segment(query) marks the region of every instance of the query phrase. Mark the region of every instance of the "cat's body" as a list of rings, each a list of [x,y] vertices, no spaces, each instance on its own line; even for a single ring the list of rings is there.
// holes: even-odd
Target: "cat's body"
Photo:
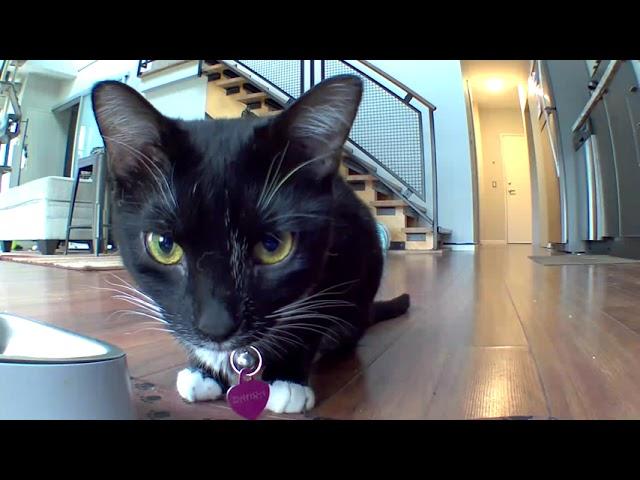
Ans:
[[[313,393],[307,385],[310,367],[318,352],[350,349],[374,321],[396,316],[408,309],[408,295],[373,305],[382,272],[382,254],[372,214],[337,173],[341,147],[354,118],[362,87],[354,77],[340,77],[309,93],[277,119],[241,119],[186,122],[164,118],[128,87],[109,81],[94,88],[94,110],[107,147],[113,186],[115,232],[125,265],[144,293],[150,311],[167,323],[189,353],[192,366],[178,375],[178,391],[188,401],[215,399],[238,381],[229,364],[230,351],[251,345],[260,349],[264,367],[262,378],[271,384],[269,410],[295,412],[314,406]]]

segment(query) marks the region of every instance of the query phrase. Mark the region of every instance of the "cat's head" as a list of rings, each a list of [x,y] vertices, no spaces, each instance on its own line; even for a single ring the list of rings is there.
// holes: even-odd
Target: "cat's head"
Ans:
[[[146,312],[163,319],[187,347],[213,350],[227,350],[253,344],[268,335],[287,306],[304,296],[318,282],[328,253],[334,204],[333,188],[342,148],[354,120],[362,93],[362,82],[355,76],[339,76],[323,81],[276,117],[199,121],[174,120],[163,116],[140,94],[124,84],[108,81],[95,85],[92,95],[94,112],[106,147],[113,195],[115,233],[126,267],[142,289],[158,306],[148,303]]]

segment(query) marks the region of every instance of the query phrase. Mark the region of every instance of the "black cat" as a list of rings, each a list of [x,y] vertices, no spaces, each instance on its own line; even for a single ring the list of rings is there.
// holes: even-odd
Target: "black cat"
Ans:
[[[373,302],[382,274],[383,258],[372,215],[338,174],[342,148],[353,123],[362,95],[362,82],[355,76],[335,76],[314,87],[277,117],[186,121],[166,118],[133,89],[112,80],[95,85],[92,94],[94,112],[107,149],[114,210],[114,229],[125,265],[141,289],[140,306],[168,327],[188,351],[192,367],[179,373],[177,384],[180,395],[189,402],[215,399],[238,380],[229,365],[229,351],[254,345],[264,357],[263,380],[270,383],[269,409],[275,412],[298,412],[314,407],[314,393],[307,385],[311,364],[318,353],[350,350],[372,323],[400,315],[410,307],[408,294],[385,302]]]

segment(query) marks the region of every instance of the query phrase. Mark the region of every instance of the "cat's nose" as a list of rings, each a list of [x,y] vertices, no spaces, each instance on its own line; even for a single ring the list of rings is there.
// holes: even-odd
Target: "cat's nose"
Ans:
[[[236,323],[225,307],[219,302],[214,300],[210,300],[203,306],[198,320],[197,327],[200,331],[215,341],[221,342],[229,338],[236,329]]]

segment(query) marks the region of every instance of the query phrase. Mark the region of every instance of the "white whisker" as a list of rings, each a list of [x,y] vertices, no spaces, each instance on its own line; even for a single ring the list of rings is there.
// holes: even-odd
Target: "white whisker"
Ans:
[[[271,202],[273,198],[279,190],[286,182],[290,178],[297,172],[306,166],[313,162],[321,160],[331,154],[323,154],[302,163],[291,170],[275,187],[269,194],[262,208],[262,210],[266,209]]]
[[[133,331],[128,332],[124,332],[125,335],[135,334],[139,333],[143,331],[151,331],[149,330],[171,333],[176,333],[174,332],[176,331],[167,329],[151,327],[147,327]]]
[[[152,315],[147,314],[147,313],[134,310],[121,310],[114,312],[112,315],[116,313],[122,313],[124,317],[125,314],[137,315],[153,319],[154,320],[164,324],[168,324],[169,323],[164,320],[159,318]]]

